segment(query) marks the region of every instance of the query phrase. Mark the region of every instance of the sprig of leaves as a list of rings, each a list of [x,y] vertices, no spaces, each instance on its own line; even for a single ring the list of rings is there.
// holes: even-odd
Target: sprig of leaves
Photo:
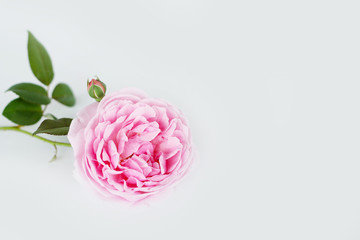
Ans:
[[[42,117],[48,118],[42,122],[37,130],[32,134],[40,134],[42,133],[56,135],[67,135],[69,128],[72,119],[66,118],[57,119],[55,116],[50,113],[44,113],[47,107],[53,99],[64,105],[70,107],[75,105],[75,98],[71,89],[66,83],[58,83],[53,90],[51,96],[49,93],[50,86],[54,78],[54,73],[51,58],[43,45],[37,40],[33,34],[29,31],[28,34],[28,42],[27,46],[29,63],[32,71],[35,76],[44,86],[26,82],[13,85],[7,90],[15,93],[18,97],[10,102],[5,108],[2,113],[8,119],[18,125],[18,128],[25,125],[32,125],[38,123]]]

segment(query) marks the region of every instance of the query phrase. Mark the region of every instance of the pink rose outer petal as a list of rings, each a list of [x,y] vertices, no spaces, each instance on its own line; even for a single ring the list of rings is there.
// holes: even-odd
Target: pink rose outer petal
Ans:
[[[191,136],[186,119],[178,109],[163,100],[148,98],[145,93],[137,89],[124,89],[104,97],[100,103],[94,103],[81,110],[71,124],[68,137],[75,154],[75,171],[80,178],[91,185],[99,192],[106,196],[118,197],[130,201],[138,201],[169,187],[181,180],[187,171],[192,161],[192,153]]]

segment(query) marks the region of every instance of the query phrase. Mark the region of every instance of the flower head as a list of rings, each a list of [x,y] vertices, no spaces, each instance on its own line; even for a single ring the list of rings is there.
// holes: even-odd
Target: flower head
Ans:
[[[69,141],[73,147],[76,159],[76,171],[99,192],[109,196],[116,196],[129,201],[136,201],[154,194],[178,182],[186,173],[192,161],[192,147],[190,133],[187,122],[182,113],[172,105],[164,101],[147,97],[144,93],[138,90],[127,89],[105,96],[100,103],[93,103],[78,113],[77,118],[72,121],[68,135]]]
[[[101,82],[97,76],[92,78],[91,78],[90,82],[88,79],[87,84],[87,90],[90,96],[91,97],[95,99],[95,100],[99,102],[105,96],[106,90],[106,85],[102,82]]]

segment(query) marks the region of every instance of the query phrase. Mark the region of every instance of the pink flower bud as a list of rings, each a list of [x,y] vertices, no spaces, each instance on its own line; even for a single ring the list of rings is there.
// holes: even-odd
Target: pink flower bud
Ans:
[[[87,88],[89,95],[97,101],[101,101],[101,99],[105,96],[106,90],[106,85],[102,82],[100,81],[98,77],[94,77],[87,81]]]

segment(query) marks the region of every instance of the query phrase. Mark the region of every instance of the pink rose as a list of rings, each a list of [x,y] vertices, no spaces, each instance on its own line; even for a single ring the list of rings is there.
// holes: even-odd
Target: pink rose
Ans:
[[[162,100],[148,98],[141,90],[127,89],[106,96],[98,103],[93,103],[78,113],[77,118],[72,121],[68,135],[69,140],[74,150],[76,161],[76,171],[102,193],[109,196],[116,196],[131,201],[137,201],[160,191],[179,181],[187,171],[192,160],[192,150],[190,133],[187,122],[182,113],[177,108]]]

